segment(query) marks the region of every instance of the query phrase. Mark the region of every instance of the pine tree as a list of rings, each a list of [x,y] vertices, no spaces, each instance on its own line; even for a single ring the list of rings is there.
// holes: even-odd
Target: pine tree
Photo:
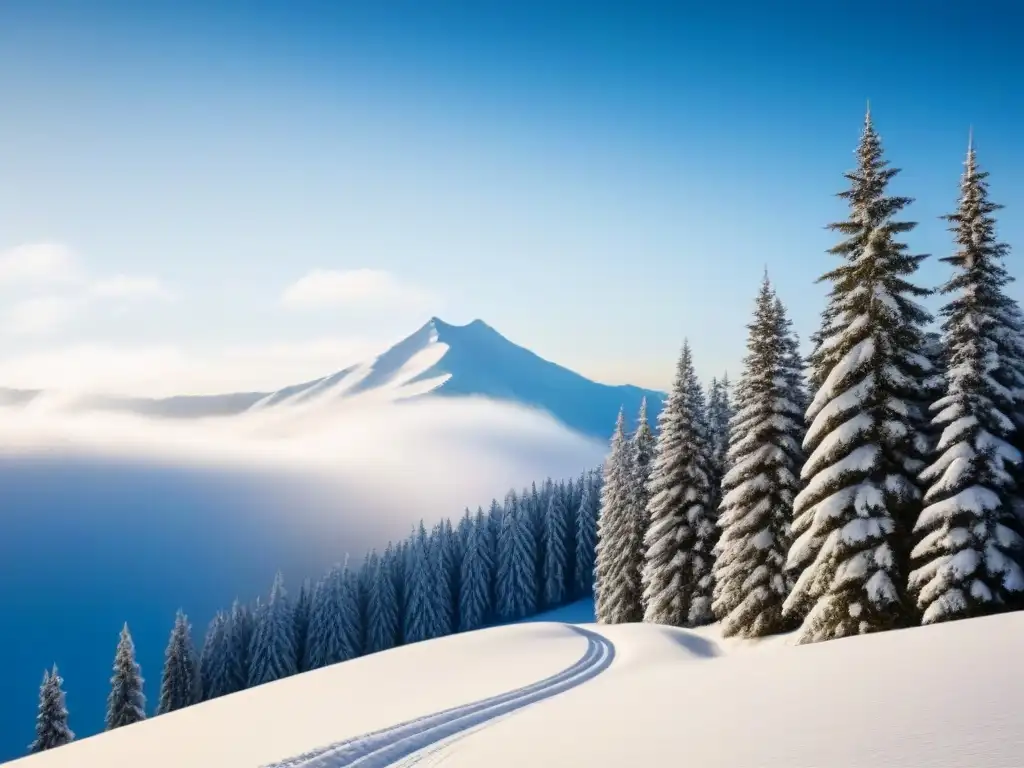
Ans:
[[[635,480],[633,465],[634,452],[626,435],[624,412],[620,410],[611,444],[611,449],[604,465],[604,478],[598,523],[595,559],[595,612],[598,623],[613,624],[639,621],[642,617],[642,595],[638,553],[643,551],[637,539],[638,527],[631,512],[630,496]]]
[[[217,612],[208,626],[200,656],[200,672],[202,700],[209,700],[229,693],[227,684],[228,624],[228,618],[221,612]]]
[[[134,644],[126,623],[121,631],[113,667],[113,675],[111,679],[111,690],[107,699],[106,731],[145,720],[145,697],[143,691],[143,680],[140,667],[136,662]]]
[[[253,614],[247,606],[236,599],[233,604],[224,627],[224,671],[221,695],[238,692],[247,688],[249,675],[249,654],[254,626]]]
[[[675,626],[691,626],[706,623],[710,618],[712,551],[716,539],[714,514],[710,509],[710,463],[703,392],[694,372],[691,350],[687,341],[683,346],[672,388],[659,416],[659,431],[649,485],[651,497],[648,507],[650,522],[644,541],[646,549],[642,580],[645,606],[644,621]]]
[[[307,670],[317,669],[357,657],[361,652],[361,630],[357,580],[346,565],[336,565],[322,579],[315,591],[315,599],[311,606],[310,620],[307,642],[305,664]]]
[[[546,516],[545,557],[543,603],[544,607],[556,607],[566,601],[566,580],[565,575],[568,565],[568,553],[566,547],[566,530],[568,526],[568,513],[562,497],[558,494],[553,494],[550,498]]]
[[[166,650],[157,714],[163,714],[192,705],[198,701],[196,694],[202,687],[196,682],[199,675],[199,661],[191,638],[191,626],[183,612],[178,610]]]
[[[486,539],[489,535],[488,525],[482,510],[478,510],[475,520],[468,529],[464,557],[462,563],[459,620],[459,631],[468,631],[482,628],[492,615],[491,585],[494,566]]]
[[[304,671],[303,664],[307,639],[312,597],[312,588],[308,577],[301,585],[298,597],[295,602],[294,611],[296,657],[299,665],[298,671]]]
[[[656,442],[647,417],[647,401],[645,396],[641,401],[637,428],[631,439],[631,464],[632,479],[628,494],[629,512],[634,529],[631,540],[635,542],[635,547],[631,550],[638,575],[643,571],[644,555],[643,540],[649,521],[647,509],[651,495],[647,487],[656,446]]]
[[[710,508],[717,511],[722,497],[722,481],[728,468],[728,451],[730,428],[730,420],[732,416],[731,398],[729,388],[728,375],[724,374],[722,379],[713,379],[708,391],[707,412],[710,449],[711,495]]]
[[[591,595],[594,589],[594,572],[598,533],[598,517],[600,509],[600,493],[597,488],[595,473],[591,471],[582,487],[582,493],[576,515],[575,561],[574,570],[576,595],[581,597]]]
[[[721,531],[715,564],[714,614],[722,621],[723,636],[761,637],[790,629],[791,622],[783,617],[782,607],[791,586],[785,565],[789,547],[793,500],[800,487],[799,474],[803,461],[801,446],[804,434],[802,408],[805,404],[799,368],[793,372],[792,366],[799,363],[792,354],[788,319],[766,276],[758,294],[753,322],[749,326],[747,353],[737,392],[738,411],[731,424],[728,459],[731,468],[723,479],[723,499],[718,523]]]
[[[915,532],[921,538],[912,553],[914,568],[908,582],[925,624],[978,616],[1005,610],[1024,595],[1024,574],[1020,562],[1023,551],[1020,490],[1015,479],[1022,455],[1010,444],[1015,428],[1014,414],[1020,383],[1010,362],[1017,351],[1012,345],[1021,335],[1013,301],[1003,291],[1011,279],[1003,264],[1009,246],[996,241],[994,213],[1001,208],[988,199],[987,173],[978,168],[973,142],[968,150],[958,210],[948,217],[957,247],[956,254],[941,260],[952,265],[954,273],[940,291],[952,297],[941,311],[949,364],[945,396],[933,403],[934,424],[944,428],[931,465],[920,476],[929,486]]]
[[[391,575],[393,552],[390,542],[383,555],[375,561],[375,568],[367,604],[366,627],[366,653],[373,653],[389,649],[396,646],[399,640],[400,615],[396,589]]]
[[[51,671],[45,672],[39,695],[39,704],[36,725],[36,737],[29,747],[30,753],[34,754],[70,743],[75,737],[68,725],[68,713],[65,702],[65,694],[62,687],[63,680],[58,673],[57,665],[54,665]]]
[[[296,647],[294,611],[288,600],[282,575],[279,571],[275,577],[267,603],[259,613],[251,640],[249,664],[249,676],[248,687],[254,687],[296,674],[298,670]]]
[[[505,620],[517,620],[532,615],[537,609],[538,582],[536,569],[537,545],[533,526],[514,491],[510,491],[506,499],[502,517],[502,526],[498,543],[498,556],[496,580],[496,606],[499,617]]]
[[[412,643],[438,636],[437,628],[440,622],[437,612],[437,604],[433,591],[433,583],[432,568],[430,564],[430,546],[424,523],[420,521],[414,540],[409,549],[406,567],[406,608],[403,619],[404,643]]]
[[[800,574],[784,608],[790,615],[804,618],[800,638],[803,643],[882,630],[906,623],[909,612],[904,590],[910,531],[920,509],[920,490],[915,482],[928,446],[923,404],[931,362],[921,353],[924,343],[922,328],[930,316],[912,299],[929,293],[908,282],[925,256],[911,255],[898,238],[916,225],[892,220],[911,200],[886,195],[886,187],[899,170],[888,168],[869,113],[857,153],[859,167],[846,175],[852,187],[839,195],[850,204],[849,219],[830,226],[847,238],[830,251],[844,262],[820,278],[833,284],[811,365],[817,391],[805,417],[809,427],[803,448],[809,453],[801,477],[808,483],[794,501],[793,542],[787,564]]]
[[[457,593],[452,592],[452,574],[454,566],[454,555],[449,525],[447,529],[443,521],[435,526],[430,537],[430,561],[432,569],[433,597],[436,603],[435,609],[438,621],[432,636],[437,637],[452,634],[457,622],[456,609]]]

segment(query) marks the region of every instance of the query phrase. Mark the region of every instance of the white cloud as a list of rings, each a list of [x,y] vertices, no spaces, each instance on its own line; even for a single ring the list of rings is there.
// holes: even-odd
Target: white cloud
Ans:
[[[329,307],[374,307],[382,305],[410,308],[422,308],[435,300],[427,292],[398,280],[388,272],[364,268],[346,271],[314,269],[286,288],[281,298],[282,305],[290,308],[309,309]]]
[[[149,346],[123,347],[103,345],[77,345],[0,359],[0,386],[21,389],[58,389],[67,391],[159,397],[187,394],[212,394],[251,391],[268,391],[327,375],[380,352],[387,345],[360,338],[323,338],[296,343],[269,343],[230,347],[205,355],[191,353],[174,346]]]
[[[138,299],[149,298],[166,300],[171,298],[171,294],[163,284],[155,278],[149,277],[134,277],[123,275],[117,275],[112,277],[95,280],[90,286],[89,291],[90,295],[97,298],[128,299]]]
[[[0,285],[48,285],[56,283],[73,283],[81,281],[84,276],[80,265],[74,252],[66,246],[55,243],[36,243],[19,245],[0,254]]]
[[[81,302],[70,298],[55,296],[45,296],[24,300],[9,307],[3,315],[3,329],[7,334],[17,336],[40,335],[48,334],[67,323],[79,308]]]
[[[10,305],[3,312],[3,325],[0,331],[9,335],[41,335],[53,333],[69,323],[74,317],[96,303],[123,302],[135,299],[171,299],[171,294],[157,278],[125,275],[98,277],[89,274],[76,253],[67,246],[56,243],[23,244],[0,254],[0,287],[17,288],[22,296],[26,288],[46,288],[49,294],[33,296]]]

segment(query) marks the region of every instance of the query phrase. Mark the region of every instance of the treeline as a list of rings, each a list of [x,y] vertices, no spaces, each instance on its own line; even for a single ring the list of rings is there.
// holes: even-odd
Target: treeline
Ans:
[[[466,511],[456,523],[446,518],[428,531],[422,520],[406,539],[369,553],[357,568],[346,561],[330,569],[317,583],[303,582],[294,601],[287,593],[281,573],[276,574],[268,596],[249,604],[236,600],[230,609],[219,611],[209,624],[201,648],[196,649],[187,617],[179,610],[167,645],[156,714],[161,714],[296,674],[402,645],[528,617],[592,594],[602,476],[594,469],[569,480],[546,482],[506,494],[503,503],[493,499],[488,510]],[[117,648],[106,716],[107,731],[147,718],[142,676],[129,629],[124,625]],[[33,753],[49,749],[72,741],[61,678],[55,667],[43,676]]]
[[[690,349],[685,344],[655,440],[643,418],[630,437],[621,413],[605,467],[597,553],[596,611],[601,623],[644,621],[691,627],[720,619],[724,634],[756,637],[797,628],[802,643],[1021,609],[1024,593],[1024,540],[1021,451],[1024,440],[1024,323],[1019,305],[1005,293],[1011,279],[1002,263],[1010,248],[996,239],[995,205],[970,141],[956,210],[946,217],[954,242],[949,280],[935,291],[945,297],[938,333],[918,299],[934,292],[912,282],[924,255],[913,255],[901,238],[917,225],[895,218],[913,200],[886,191],[899,170],[889,167],[868,113],[848,188],[839,195],[850,205],[848,218],[829,226],[843,238],[831,251],[836,265],[819,279],[831,287],[809,359],[802,360],[784,307],[765,275],[750,324],[744,366],[734,394],[735,412],[722,424],[722,405],[708,405],[695,377]]]

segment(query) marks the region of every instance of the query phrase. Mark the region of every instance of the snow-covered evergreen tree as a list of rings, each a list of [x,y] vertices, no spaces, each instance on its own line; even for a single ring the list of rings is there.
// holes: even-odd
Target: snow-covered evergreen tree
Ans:
[[[209,623],[200,655],[200,672],[202,700],[208,700],[227,694],[226,681],[226,671],[228,644],[227,634],[229,618],[219,611]]]
[[[722,481],[728,468],[728,451],[732,405],[728,377],[726,373],[721,379],[713,378],[708,390],[707,413],[709,439],[711,499],[710,506],[714,511],[718,509],[722,496]]]
[[[445,636],[453,633],[457,622],[457,591],[453,594],[453,575],[455,558],[450,523],[446,526],[443,520],[435,526],[430,537],[430,561],[432,569],[433,597],[436,603],[436,613],[438,620],[433,637]]]
[[[315,598],[311,608],[306,650],[305,667],[310,670],[317,669],[357,657],[361,652],[361,621],[357,577],[344,565],[335,565],[322,579],[315,590]]]
[[[707,623],[711,618],[713,548],[716,541],[716,518],[710,507],[710,459],[703,391],[695,374],[690,346],[685,342],[680,356],[672,388],[659,416],[659,431],[649,484],[651,496],[648,508],[650,522],[644,539],[645,559],[642,576],[644,606],[644,621],[675,626],[693,626]]]
[[[294,609],[296,659],[299,665],[298,670],[302,672],[309,625],[312,597],[312,586],[308,578],[301,583],[299,594],[295,602]]]
[[[110,730],[145,720],[145,696],[143,690],[143,680],[140,667],[136,661],[134,644],[126,622],[121,631],[114,662],[111,680],[111,690],[108,696],[105,729]]]
[[[996,239],[994,214],[1000,207],[988,199],[987,173],[979,169],[973,144],[968,149],[958,209],[948,217],[958,250],[942,260],[952,265],[954,273],[940,291],[952,297],[942,310],[948,365],[945,396],[933,403],[934,423],[943,429],[932,463],[920,476],[929,486],[915,533],[920,539],[913,551],[909,586],[925,624],[989,614],[1003,610],[1019,601],[1024,591],[1024,574],[1020,562],[1023,551],[1020,490],[1014,478],[1022,455],[1010,444],[1015,428],[1014,413],[1021,390],[1011,359],[1018,351],[1014,346],[1022,331],[1017,322],[1014,303],[1003,290],[1012,279],[1002,263],[1010,248]]]
[[[178,610],[166,650],[157,713],[163,714],[189,706],[198,701],[196,694],[202,687],[196,682],[199,675],[199,660],[192,640],[190,623],[184,613]]]
[[[35,740],[29,745],[29,752],[33,754],[62,746],[74,740],[74,733],[70,729],[68,723],[68,712],[65,701],[65,693],[62,687],[63,681],[55,664],[51,671],[45,672],[40,690]]]
[[[647,413],[647,401],[645,396],[641,401],[636,429],[632,436],[630,448],[631,452],[630,469],[632,476],[628,493],[629,516],[634,529],[630,537],[630,558],[635,562],[635,570],[639,577],[643,570],[645,553],[643,542],[649,523],[648,506],[651,496],[648,486],[656,445],[655,438],[650,426]]]
[[[224,634],[224,681],[222,695],[243,690],[248,686],[249,666],[248,660],[254,625],[254,619],[249,607],[236,599],[227,618]]]
[[[611,442],[611,449],[604,465],[604,477],[598,522],[595,558],[595,612],[598,623],[613,624],[639,621],[642,617],[642,595],[639,564],[642,560],[642,546],[637,537],[638,529],[629,497],[636,481],[633,466],[634,450],[626,435],[624,412],[620,410]]]
[[[566,584],[566,571],[568,567],[567,533],[568,523],[568,511],[564,505],[564,500],[560,494],[551,494],[546,516],[544,584],[543,595],[543,607],[555,607],[561,605],[567,599]]]
[[[282,575],[279,571],[275,577],[267,603],[259,613],[251,640],[249,662],[249,687],[261,685],[296,674],[298,670],[294,611],[287,597]]]
[[[459,631],[469,631],[483,627],[493,614],[491,591],[494,565],[491,559],[490,548],[486,540],[489,535],[488,523],[481,510],[478,510],[475,520],[468,529],[461,571],[460,605],[459,616]]]
[[[847,238],[830,250],[844,262],[820,278],[833,284],[810,364],[817,390],[805,418],[809,425],[804,445],[808,457],[801,475],[807,484],[794,501],[793,543],[787,560],[790,568],[800,573],[784,611],[798,618],[805,614],[800,636],[803,643],[887,629],[907,622],[908,607],[904,592],[910,532],[920,510],[920,490],[916,483],[928,445],[923,406],[931,362],[922,354],[927,313],[912,299],[929,293],[909,282],[924,256],[910,254],[898,238],[916,225],[892,219],[911,199],[887,195],[887,186],[899,170],[889,168],[869,113],[857,152],[858,167],[845,175],[852,185],[840,195],[851,206],[848,219],[830,226]]]
[[[404,643],[413,643],[438,636],[438,628],[440,621],[434,592],[432,567],[430,561],[430,542],[424,525],[421,520],[409,549],[406,564],[406,602],[403,620]]]
[[[757,298],[753,321],[748,327],[747,353],[736,394],[737,411],[731,425],[728,460],[731,467],[723,479],[723,496],[718,523],[721,531],[714,571],[715,588],[713,608],[725,636],[759,637],[785,631],[792,622],[783,617],[782,607],[791,585],[785,566],[789,547],[793,500],[800,487],[799,475],[803,462],[802,445],[804,433],[802,406],[806,403],[801,384],[799,363],[792,354],[788,319],[766,275]]]
[[[506,498],[502,516],[502,526],[498,543],[498,556],[496,580],[496,606],[498,614],[503,620],[516,620],[532,615],[537,610],[538,583],[536,567],[537,557],[537,544],[532,523],[514,491],[510,491]]]
[[[397,595],[390,570],[393,555],[390,543],[385,550],[384,555],[376,560],[374,576],[370,586],[366,615],[366,653],[373,653],[395,647],[399,641],[400,616]]]
[[[581,597],[592,594],[594,589],[594,572],[598,533],[598,517],[600,510],[600,493],[597,487],[595,472],[590,472],[587,476],[582,488],[579,506],[576,510],[575,562],[574,566],[575,588],[576,596]]]

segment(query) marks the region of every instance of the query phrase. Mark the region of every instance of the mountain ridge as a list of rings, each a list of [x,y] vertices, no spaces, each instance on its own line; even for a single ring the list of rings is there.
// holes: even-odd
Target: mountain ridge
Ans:
[[[243,392],[208,395],[183,395],[161,398],[90,395],[77,400],[74,408],[124,411],[153,417],[186,419],[237,415],[253,409],[277,408],[337,400],[364,399],[403,401],[426,397],[484,397],[544,411],[572,430],[601,440],[610,435],[619,407],[632,417],[638,411],[641,399],[648,398],[649,417],[656,418],[666,393],[628,385],[604,385],[540,356],[525,347],[516,344],[479,318],[464,325],[450,324],[436,316],[374,358],[347,367],[326,376],[287,386],[272,392]],[[26,405],[47,394],[47,390],[20,390],[0,388],[0,405]]]

